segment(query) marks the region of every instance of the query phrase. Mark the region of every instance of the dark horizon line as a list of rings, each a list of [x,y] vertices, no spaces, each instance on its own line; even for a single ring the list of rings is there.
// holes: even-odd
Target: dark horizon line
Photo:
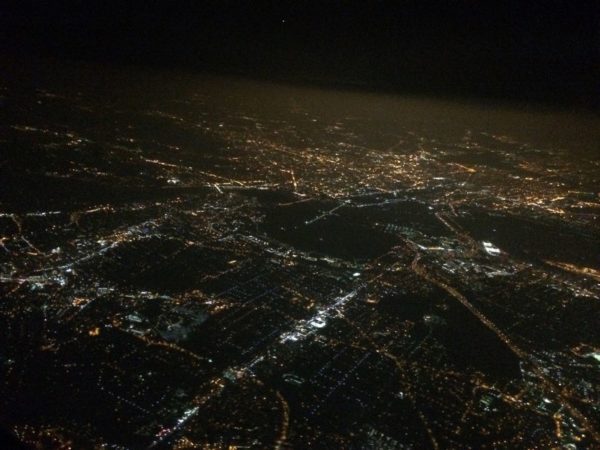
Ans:
[[[512,93],[500,90],[488,85],[477,88],[467,85],[442,86],[438,85],[423,86],[408,78],[401,80],[380,80],[376,81],[349,77],[318,75],[308,73],[293,75],[283,72],[272,72],[268,68],[257,66],[253,71],[238,65],[210,64],[187,64],[176,62],[166,65],[159,62],[125,57],[119,58],[104,58],[91,55],[85,56],[78,56],[40,52],[32,52],[25,56],[14,52],[5,52],[2,59],[21,65],[41,64],[96,65],[116,69],[125,69],[150,70],[160,72],[172,72],[180,71],[186,74],[204,76],[231,77],[251,81],[281,84],[302,87],[359,92],[372,94],[423,97],[434,100],[481,104],[485,102],[490,106],[545,109],[589,113],[600,115],[600,97],[593,94],[586,98],[567,92],[562,97],[552,96],[547,92],[531,90],[525,95],[517,91]]]
[[[211,0],[204,2],[115,2],[109,1],[69,2],[59,5],[50,1],[8,0],[8,4],[0,8],[0,51],[23,59],[46,57],[103,64],[128,65],[240,76],[253,79],[366,91],[494,101],[600,110],[600,8],[561,0],[550,6],[517,1],[491,6],[472,1],[441,2],[428,5],[422,2],[381,2],[367,6],[362,2],[279,2],[262,6],[258,3]]]

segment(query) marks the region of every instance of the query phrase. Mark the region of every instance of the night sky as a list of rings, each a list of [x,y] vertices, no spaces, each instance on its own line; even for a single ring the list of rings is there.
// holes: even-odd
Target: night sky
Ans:
[[[3,53],[22,58],[47,56],[77,60],[188,69],[196,71],[239,74],[250,77],[407,93],[465,97],[490,97],[597,107],[599,103],[600,9],[597,1],[532,1],[480,2],[476,1],[318,2],[296,1],[292,2],[192,1],[185,2],[43,1],[5,1],[0,5]]]

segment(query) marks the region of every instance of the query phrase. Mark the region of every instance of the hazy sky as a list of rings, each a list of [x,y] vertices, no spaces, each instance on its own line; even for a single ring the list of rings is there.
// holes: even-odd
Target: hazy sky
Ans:
[[[7,51],[20,57],[40,54],[82,59],[238,73],[265,78],[279,78],[415,92],[428,92],[466,96],[488,95],[519,99],[597,105],[600,43],[600,6],[595,2],[528,2],[518,1],[496,2],[457,1],[431,2],[297,1],[293,2],[189,1],[184,2],[136,1],[11,1],[2,2],[0,18],[2,41]]]

